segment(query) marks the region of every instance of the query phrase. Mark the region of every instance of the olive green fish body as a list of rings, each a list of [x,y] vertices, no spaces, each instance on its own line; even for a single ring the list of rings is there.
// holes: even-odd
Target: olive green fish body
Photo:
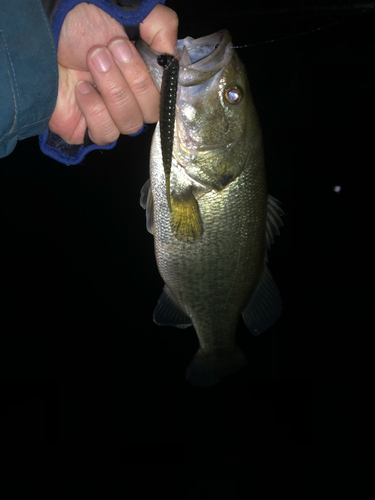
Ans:
[[[210,36],[195,40],[188,38],[179,41],[179,50],[181,54],[172,161],[170,173],[170,206],[168,200],[159,123],[156,128],[152,142],[150,164],[150,181],[142,188],[141,203],[146,210],[148,230],[154,235],[155,254],[159,272],[166,285],[154,312],[154,320],[157,324],[177,326],[181,328],[193,325],[201,346],[187,369],[187,378],[193,384],[208,387],[218,382],[221,378],[246,366],[248,361],[235,342],[236,327],[241,314],[250,331],[256,336],[267,328],[279,317],[281,309],[280,296],[267,267],[267,249],[282,223],[280,217],[282,213],[277,201],[268,195],[266,181],[261,130],[244,68],[234,49],[228,31],[222,31]],[[139,49],[147,63],[147,52]]]
[[[160,159],[160,137],[158,129],[153,138],[151,169],[151,182],[153,198],[160,201],[154,205],[154,225],[155,253],[159,271],[163,279],[179,306],[191,320],[197,333],[201,348],[206,351],[219,350],[225,351],[234,347],[234,336],[239,317],[261,275],[266,250],[265,233],[267,198],[267,189],[261,161],[258,169],[248,167],[230,184],[220,192],[213,190],[197,198],[204,231],[200,241],[193,243],[181,241],[175,238],[171,226],[169,209],[165,194],[163,165]],[[250,182],[256,191],[244,189]]]

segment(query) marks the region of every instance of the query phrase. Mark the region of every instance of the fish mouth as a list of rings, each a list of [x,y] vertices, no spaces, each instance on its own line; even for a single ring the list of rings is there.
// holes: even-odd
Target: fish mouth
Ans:
[[[228,30],[224,29],[213,34],[195,39],[189,36],[177,41],[177,45],[179,64],[179,74],[178,83],[181,87],[176,105],[176,119],[174,156],[178,155],[181,163],[192,160],[201,152],[210,152],[219,156],[221,151],[229,146],[228,143],[225,147],[221,144],[203,144],[193,137],[180,115],[180,107],[185,100],[185,91],[192,96],[196,96],[207,91],[211,87],[217,84],[215,76],[219,74],[229,63],[234,52],[232,38]],[[136,43],[136,47],[146,65],[156,87],[160,91],[164,68],[156,62],[160,53],[152,49],[140,38]]]
[[[198,85],[210,79],[228,64],[234,50],[230,34],[228,30],[221,30],[213,34],[203,37],[195,39],[190,37],[178,40],[177,44],[177,48],[179,55],[179,85],[184,86],[191,86]],[[157,57],[160,53],[152,49],[140,38],[136,44],[136,48],[142,57],[157,88],[160,91],[163,72],[163,68],[157,64]]]
[[[181,105],[189,103],[188,95],[195,96],[205,93],[209,88],[217,85],[217,80],[220,76],[221,70],[228,65],[234,51],[231,36],[228,30],[222,30],[213,34],[203,37],[195,39],[188,37],[178,41],[178,49],[180,56],[179,85],[186,88],[181,89],[179,103],[177,106],[181,110]],[[190,161],[194,159],[198,153],[208,152],[212,155],[214,154],[219,155],[223,149],[229,146],[228,143],[224,148],[222,143],[216,144],[204,144],[193,137],[189,129],[183,118],[177,112],[176,119],[176,126],[175,140],[179,147],[175,149],[175,154],[189,159]]]
[[[196,39],[189,37],[178,41],[177,47],[180,55],[179,85],[188,86],[198,85],[208,80],[218,73],[223,68],[227,65],[232,56],[233,50],[233,45],[231,41],[231,36],[228,30],[222,30],[216,33]]]
[[[177,105],[175,138],[176,142],[175,154],[189,161],[194,160],[198,153],[208,152],[212,155],[220,155],[223,150],[230,146],[228,143],[224,147],[222,143],[202,143],[189,131],[189,119],[186,123],[183,114],[183,107],[189,114],[189,102],[219,85],[219,81],[222,69],[226,67],[229,63],[234,51],[231,36],[228,30],[222,30],[210,35],[195,39],[188,37],[178,41],[178,49],[180,56],[179,84],[181,88]],[[194,105],[191,109],[194,113]]]

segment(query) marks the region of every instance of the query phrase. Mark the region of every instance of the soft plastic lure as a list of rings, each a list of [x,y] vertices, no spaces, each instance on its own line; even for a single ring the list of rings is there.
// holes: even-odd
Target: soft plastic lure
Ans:
[[[163,54],[158,57],[157,61],[160,66],[164,67],[161,89],[160,118],[160,127],[161,145],[164,170],[166,182],[166,191],[169,210],[172,211],[171,205],[170,184],[170,176],[172,159],[175,113],[177,96],[179,69],[179,63],[177,59],[172,56],[167,54]]]

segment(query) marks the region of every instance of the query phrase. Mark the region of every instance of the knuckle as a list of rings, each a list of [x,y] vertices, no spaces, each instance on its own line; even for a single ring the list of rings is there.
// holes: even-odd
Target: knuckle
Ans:
[[[95,135],[96,140],[94,141],[97,145],[102,146],[109,144],[115,141],[119,138],[120,132],[116,129],[112,126],[114,125],[107,124],[107,127],[104,123],[100,128],[100,133]]]
[[[108,88],[107,93],[107,98],[112,102],[118,104],[122,103],[126,103],[128,100],[128,93],[124,87],[120,85],[113,85]]]
[[[145,75],[143,72],[139,71],[138,72],[134,72],[132,76],[132,89],[135,94],[139,96],[141,96],[149,92],[152,88],[153,84],[151,79],[150,78],[148,73]]]
[[[102,146],[108,144],[117,140],[119,136],[119,132],[112,121],[105,106],[102,102],[96,102],[92,104],[92,105],[88,115],[87,120],[89,124],[89,129],[91,129],[91,135],[94,137],[93,142],[98,145]]]
[[[162,14],[163,18],[163,24],[167,25],[171,27],[178,27],[179,19],[177,13],[171,8],[165,5],[159,4],[160,6],[160,10]]]
[[[177,14],[173,9],[169,9],[169,10],[168,14],[169,18],[168,22],[171,27],[176,28],[177,28],[179,23],[179,19]]]
[[[91,119],[100,121],[104,116],[106,111],[105,107],[103,103],[99,101],[94,101],[91,105],[91,106],[88,113]]]
[[[138,119],[134,119],[128,121],[121,131],[124,134],[133,134],[137,132],[142,128],[143,124],[143,120]]]

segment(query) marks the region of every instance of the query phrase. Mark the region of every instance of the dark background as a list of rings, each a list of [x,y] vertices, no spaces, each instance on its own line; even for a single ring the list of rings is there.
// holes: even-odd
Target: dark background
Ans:
[[[180,17],[179,38],[204,36],[226,27],[231,33],[235,45],[256,44],[237,50],[245,65],[263,130],[269,192],[283,203],[285,225],[270,252],[270,268],[281,291],[284,309],[276,325],[258,337],[251,337],[241,321],[238,331],[239,343],[250,360],[250,368],[207,390],[190,386],[185,380],[185,368],[198,347],[195,331],[156,327],[151,317],[163,284],[156,267],[152,236],[146,231],[144,210],[139,206],[139,191],[148,177],[149,152],[154,125],[139,137],[121,137],[114,150],[90,153],[80,165],[67,168],[40,153],[37,138],[21,141],[11,155],[0,160],[1,244],[2,382],[11,394],[42,394],[53,409],[47,438],[65,441],[78,439],[122,442],[121,461],[160,461],[158,444],[173,462],[197,463],[198,457],[209,456],[214,461],[224,454],[251,457],[255,445],[264,452],[266,445],[298,445],[298,464],[304,463],[304,474],[310,474],[314,466],[305,445],[311,442],[311,415],[320,414],[320,433],[313,417],[313,442],[338,444],[359,442],[359,434],[353,431],[355,419],[348,418],[349,411],[336,413],[340,396],[345,398],[347,383],[364,376],[358,324],[368,313],[369,297],[362,285],[364,253],[361,209],[362,187],[373,164],[372,153],[375,79],[374,62],[375,48],[374,11],[355,9],[355,2],[260,2],[234,3],[169,1]],[[335,425],[345,413],[345,440]],[[315,396],[311,399],[311,380]]]

